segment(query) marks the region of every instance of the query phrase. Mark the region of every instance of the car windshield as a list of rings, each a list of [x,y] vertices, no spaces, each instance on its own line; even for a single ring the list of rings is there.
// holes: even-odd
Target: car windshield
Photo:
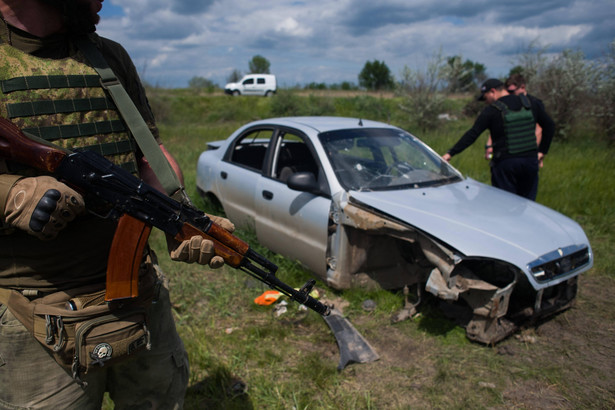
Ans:
[[[415,188],[439,185],[456,182],[462,179],[462,175],[431,149],[415,137],[401,130],[382,128],[367,128],[365,129],[351,129],[326,132],[319,135],[320,140],[327,153],[329,160],[340,183],[348,190],[385,190]]]

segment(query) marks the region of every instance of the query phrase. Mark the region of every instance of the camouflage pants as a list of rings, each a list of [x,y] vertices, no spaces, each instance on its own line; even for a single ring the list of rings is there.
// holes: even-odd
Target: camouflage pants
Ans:
[[[47,352],[14,317],[5,306],[0,304],[0,409],[52,408],[57,409],[100,409],[104,393],[108,391],[117,409],[178,409],[182,408],[189,375],[188,359],[183,344],[176,331],[167,289],[162,287],[158,301],[150,307],[150,326],[152,350],[142,352],[133,359],[92,372],[82,379],[87,382],[87,387],[81,388],[65,370],[61,368]]]

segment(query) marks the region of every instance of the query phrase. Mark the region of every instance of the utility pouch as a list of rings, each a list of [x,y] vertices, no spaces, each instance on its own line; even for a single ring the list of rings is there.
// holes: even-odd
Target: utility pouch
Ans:
[[[147,309],[152,299],[150,294],[122,303],[112,302],[107,304],[104,300],[105,289],[85,294],[85,288],[75,290],[58,292],[31,301],[16,290],[11,291],[8,307],[12,312],[44,347],[49,350],[56,362],[69,371],[78,383],[85,386],[81,376],[104,366],[116,363],[134,356],[137,352],[151,348],[149,331],[147,325]]]
[[[113,313],[81,322],[75,323],[74,354],[71,366],[73,378],[79,380],[79,374],[102,367],[106,364],[111,364],[123,360],[144,349],[151,349],[149,332],[147,327],[145,310],[140,309],[123,312],[121,314]]]

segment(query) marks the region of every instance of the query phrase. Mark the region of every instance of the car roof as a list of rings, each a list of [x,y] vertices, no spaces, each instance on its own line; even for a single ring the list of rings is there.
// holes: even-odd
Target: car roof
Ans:
[[[272,124],[296,128],[304,130],[311,129],[319,133],[343,129],[362,128],[388,128],[397,129],[397,128],[385,123],[357,118],[339,117],[315,116],[302,116],[298,117],[284,117],[265,119],[251,123],[250,126],[261,124]]]

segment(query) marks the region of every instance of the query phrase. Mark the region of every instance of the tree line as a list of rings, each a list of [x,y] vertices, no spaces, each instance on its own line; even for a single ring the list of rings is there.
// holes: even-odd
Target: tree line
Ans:
[[[591,132],[615,144],[615,39],[609,45],[601,59],[587,60],[581,51],[565,50],[555,55],[547,53],[548,49],[531,43],[525,52],[521,53],[508,75],[519,73],[525,77],[529,93],[543,100],[548,111],[556,123],[556,138],[566,140],[582,126],[584,132]],[[358,84],[347,81],[338,84],[312,83],[303,86],[304,89],[321,90],[364,90],[393,92],[400,100],[399,107],[423,130],[432,129],[438,125],[440,116],[444,111],[446,98],[452,94],[461,94],[475,93],[487,76],[485,65],[464,58],[460,55],[442,57],[441,53],[437,53],[428,62],[425,68],[419,69],[405,66],[397,79],[383,60],[367,61],[357,76]],[[264,56],[256,55],[248,63],[249,73],[270,73],[270,63]],[[201,77],[192,77],[188,87],[213,90],[217,87],[214,83]],[[483,106],[472,99],[463,112],[468,115],[475,115]],[[236,68],[227,79],[228,82],[238,82],[244,75]]]

